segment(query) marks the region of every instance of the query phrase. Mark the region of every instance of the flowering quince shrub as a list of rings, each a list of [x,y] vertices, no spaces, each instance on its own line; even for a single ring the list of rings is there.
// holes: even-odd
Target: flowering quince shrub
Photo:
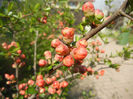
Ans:
[[[84,16],[80,25],[80,30],[83,34],[79,37],[75,36],[76,29],[72,27],[64,27],[61,21],[59,27],[63,27],[60,32],[61,36],[52,40],[51,43],[51,48],[50,50],[46,50],[42,53],[42,57],[36,61],[36,51],[33,52],[35,52],[34,61],[34,65],[33,69],[35,74],[28,78],[21,81],[19,77],[19,71],[27,64],[25,63],[27,55],[26,56],[20,48],[20,44],[14,41],[13,41],[9,44],[8,45],[5,41],[1,46],[5,55],[5,56],[9,57],[13,60],[12,67],[14,70],[15,68],[15,74],[5,73],[4,76],[6,80],[6,84],[12,88],[16,92],[13,92],[11,98],[18,99],[25,99],[29,98],[31,99],[35,98],[38,99],[42,98],[42,99],[46,98],[51,99],[59,98],[64,99],[67,94],[71,85],[71,80],[77,79],[81,79],[82,80],[87,76],[93,76],[97,79],[98,79],[104,75],[105,71],[104,69],[99,69],[97,70],[93,68],[101,62],[103,63],[111,68],[115,68],[118,72],[119,68],[119,64],[113,64],[109,58],[105,55],[105,50],[101,48],[102,43],[99,40],[87,41],[88,39],[84,38],[85,34],[85,30],[84,27],[88,25],[90,25],[92,29],[96,28],[106,20],[102,11],[98,9],[95,9],[94,5],[90,2],[85,2],[82,7],[82,11],[84,12]],[[43,17],[38,19],[38,21],[44,24],[47,24],[47,17],[45,16]],[[88,60],[90,64],[83,65],[84,61]],[[2,93],[6,90],[3,86],[0,90]],[[61,16],[65,13],[59,12],[58,12]],[[35,42],[34,43],[36,47],[37,40],[37,38]],[[6,97],[6,99],[9,99],[9,97]]]

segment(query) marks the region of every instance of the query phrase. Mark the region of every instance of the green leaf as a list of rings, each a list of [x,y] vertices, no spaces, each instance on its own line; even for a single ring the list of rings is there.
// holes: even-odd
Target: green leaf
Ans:
[[[82,24],[81,23],[79,27],[81,31],[84,31],[84,28]]]
[[[52,9],[50,7],[45,9],[43,10],[47,12],[48,12]]]
[[[45,96],[44,92],[43,94],[39,94],[40,97],[42,98],[46,97]]]
[[[14,5],[14,3],[12,1],[8,6],[8,12],[11,11]]]
[[[20,11],[18,14],[18,17],[22,18],[20,17],[22,17],[22,13]]]
[[[75,40],[76,42],[80,40],[80,37],[79,36],[75,36]]]
[[[36,94],[38,92],[34,89],[36,88],[32,86],[30,87],[29,85],[27,92],[27,93],[32,94]]]
[[[120,65],[118,64],[111,64],[109,67],[117,69]]]
[[[3,17],[6,15],[2,13],[1,14],[0,12],[0,16]]]
[[[96,71],[95,70],[94,75],[98,75],[98,71]]]
[[[19,43],[16,42],[17,46],[17,48],[15,47],[14,46],[12,50],[12,48],[10,49],[11,51],[9,52],[13,53],[20,49],[20,47]]]
[[[52,65],[48,66],[47,70],[48,69],[49,70],[51,70],[53,66]]]
[[[37,3],[34,8],[35,12],[36,11],[39,9],[40,5],[41,4]]]
[[[5,53],[4,52],[0,52],[0,56],[5,56]]]
[[[22,95],[17,98],[19,99],[24,99],[24,97]]]

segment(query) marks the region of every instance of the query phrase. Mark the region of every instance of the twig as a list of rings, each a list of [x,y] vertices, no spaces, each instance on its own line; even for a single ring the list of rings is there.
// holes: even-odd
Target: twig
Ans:
[[[117,11],[106,21],[102,24],[97,27],[98,28],[93,29],[89,32],[88,33],[85,37],[82,38],[85,39],[87,40],[95,35],[101,30],[108,25],[113,21],[119,17],[121,16],[121,15],[120,11],[123,10],[123,12],[126,8],[128,3],[128,0],[125,0],[124,2],[118,11]],[[63,66],[62,61],[60,64],[51,69],[48,75],[47,76],[47,77],[51,75],[55,70]],[[71,75],[69,75],[65,78],[68,79],[72,77],[73,76]],[[30,96],[33,98],[29,98],[27,99],[32,99],[36,96],[34,95]],[[60,81],[64,80],[65,79],[61,79]],[[77,75],[77,74],[72,75],[75,76]]]
[[[31,95],[33,96],[28,97],[28,99],[34,99],[36,95],[36,94]]]
[[[97,27],[98,28],[93,29],[89,32],[88,33],[83,39],[86,39],[87,40],[95,35],[101,30],[108,25],[113,21],[117,19],[119,16],[120,18],[121,13],[120,12],[121,10],[125,10],[125,9],[127,5],[128,0],[125,0],[123,4],[121,5],[120,9],[115,12],[109,19],[102,24]]]
[[[127,14],[123,11],[121,9],[120,13],[121,15],[126,17],[132,21],[133,21],[133,18]]]
[[[65,76],[67,77],[57,80],[60,82],[64,80],[66,80],[72,77],[74,77],[78,75],[79,74],[81,73],[74,73],[76,74]]]
[[[19,76],[19,66],[16,66],[16,83],[17,95],[18,98],[18,91],[19,91],[18,87],[18,83],[19,79],[18,80]]]
[[[25,17],[33,15],[33,13],[28,13],[30,14],[24,15],[23,14],[22,18],[26,18]]]
[[[84,39],[88,40],[89,39],[95,35],[101,30],[108,25],[113,21],[122,15],[120,13],[121,10],[125,10],[125,9],[127,5],[128,0],[125,0],[121,6],[119,10],[118,10],[106,21],[104,23],[93,29],[89,32],[88,33],[85,37],[81,38]],[[62,66],[62,63],[61,63],[55,67],[54,68],[50,70],[50,72],[48,76],[51,74],[53,74],[51,73]]]
[[[1,99],[5,99],[5,98],[1,91],[0,92],[0,97]]]
[[[34,75],[36,76],[36,64],[37,58],[36,60],[37,52],[37,43],[38,35],[38,31],[36,31],[36,34],[34,47],[34,63],[33,67],[34,71]]]
[[[62,61],[61,63],[54,67],[49,71],[48,75],[45,76],[48,77],[54,72],[54,71],[63,66],[63,65]]]
[[[111,67],[102,67],[98,69],[95,71],[99,71],[103,69],[109,69]]]

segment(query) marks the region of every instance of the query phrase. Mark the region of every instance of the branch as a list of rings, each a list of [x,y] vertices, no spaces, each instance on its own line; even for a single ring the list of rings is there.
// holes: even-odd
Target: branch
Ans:
[[[26,18],[25,17],[33,15],[33,13],[28,13],[30,14],[24,15],[23,14],[22,18]]]
[[[36,63],[37,59],[36,61],[37,51],[37,43],[38,35],[38,31],[36,31],[36,35],[34,47],[34,63],[33,67],[34,71],[34,75],[36,76]]]
[[[128,0],[125,0],[121,6],[119,10],[116,11],[109,19],[99,26],[97,28],[93,29],[89,32],[88,33],[83,39],[89,40],[87,39],[89,39],[95,35],[101,30],[108,25],[113,21],[115,20],[123,14],[119,11],[123,10],[123,12],[126,8],[128,3]],[[54,67],[50,70],[48,75],[46,75],[46,77],[50,76],[55,70],[63,66],[62,61],[60,64]],[[76,74],[70,75],[69,75],[64,79],[68,79],[72,77],[73,76],[79,75],[78,74],[77,72]],[[35,94],[32,95],[32,96],[27,99],[31,99],[35,98]],[[60,81],[65,80],[63,79],[65,78],[58,80]],[[100,69],[104,69],[106,68],[102,68]]]
[[[5,98],[1,91],[0,92],[0,97],[1,99],[5,99]]]
[[[101,30],[108,25],[113,21],[119,17],[120,15],[118,10],[117,12],[116,12],[106,21],[105,22],[94,29],[93,29],[89,32],[88,33],[83,39],[87,40],[94,36],[95,35]]]
[[[64,81],[62,80],[67,80],[68,79],[76,76],[80,74],[81,73],[74,73],[73,75],[69,75],[64,78],[57,80],[60,82]]]
[[[36,96],[36,94],[34,94],[29,97],[27,98],[30,99],[34,99]]]
[[[52,68],[46,76],[47,77],[49,77],[54,71],[63,66],[63,63],[62,62],[56,66]]]
[[[19,79],[18,81],[19,73],[19,66],[17,64],[16,69],[16,83],[17,95],[17,99],[18,97],[18,91],[19,91],[18,87],[18,83]]]
[[[132,21],[133,21],[133,18],[127,14],[123,11],[121,9],[120,13],[121,15],[126,17]]]
[[[95,71],[99,71],[105,69],[110,69],[110,67],[102,67],[98,69]]]
[[[126,6],[127,6],[128,0],[125,0],[118,11],[115,12],[109,19],[99,26],[97,28],[93,29],[89,32],[88,33],[85,37],[84,37],[81,39],[86,39],[87,40],[95,35],[101,30],[108,25],[113,21],[117,19],[117,18],[121,16],[120,12],[121,10],[125,10]],[[53,73],[51,72],[55,72],[54,71],[62,66],[62,63],[61,63],[55,67],[52,69],[51,69],[49,74],[47,75],[49,76]]]
[[[121,6],[119,10],[125,10],[127,6],[128,0],[125,0]]]
[[[120,9],[115,12],[111,17],[102,24],[96,28],[91,30],[89,33],[88,31],[88,33],[83,39],[87,40],[95,35],[101,30],[108,25],[113,21],[117,19],[119,16],[120,18],[121,13],[120,12],[121,10],[125,10],[126,6],[127,6],[128,0],[125,0],[123,4],[121,5]]]

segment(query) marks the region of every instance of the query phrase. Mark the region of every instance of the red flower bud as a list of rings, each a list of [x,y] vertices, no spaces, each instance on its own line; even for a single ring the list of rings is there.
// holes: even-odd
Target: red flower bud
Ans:
[[[18,50],[17,53],[20,54],[23,52],[20,50]]]
[[[11,46],[17,47],[17,43],[14,41],[12,41],[11,44]]]
[[[56,74],[63,75],[63,72],[61,70],[57,70],[56,73]]]
[[[40,87],[44,87],[45,82],[44,81],[43,79],[40,79],[36,81],[36,85]]]
[[[8,46],[6,42],[4,42],[3,44],[2,42],[2,47],[7,47]]]
[[[104,53],[106,51],[102,50],[101,49],[101,53]]]
[[[83,40],[79,40],[76,44],[77,47],[85,47],[85,49],[88,45],[88,42],[86,40],[82,39]]]
[[[73,55],[76,60],[82,60],[86,57],[88,53],[86,48],[83,47],[80,47],[75,49],[74,48]]]
[[[99,47],[96,47],[95,50],[98,51],[99,51]]]
[[[69,44],[73,42],[73,39],[74,37],[71,38],[63,37],[63,42],[64,40],[65,44]]]
[[[91,43],[92,46],[95,46],[96,44],[95,40],[94,42],[93,40]]]
[[[28,85],[34,85],[34,81],[33,80],[29,80],[28,83]]]
[[[20,90],[19,93],[21,95],[25,95],[25,90]]]
[[[63,60],[63,65],[67,66],[68,67],[72,67],[70,66],[74,65],[74,60],[72,56],[73,55],[70,55],[66,56]]]
[[[19,64],[21,61],[20,57],[19,59],[18,57],[16,60],[16,64],[17,62]]]
[[[52,79],[52,81],[56,81],[56,77],[54,76],[50,79]]]
[[[15,62],[13,65],[12,63],[12,68],[16,68],[17,64]]]
[[[39,66],[42,67],[43,67],[47,65],[47,61],[43,59],[40,59],[39,62]]]
[[[52,39],[51,46],[55,48],[59,46],[59,45],[63,43],[58,39],[54,39],[53,41]]]
[[[46,81],[47,85],[48,84],[52,83],[52,79],[51,78],[47,78]]]
[[[96,18],[101,20],[104,16],[104,14],[101,10],[97,9],[96,11],[95,9],[95,16]]]
[[[52,85],[53,88],[58,89],[60,88],[60,83],[58,81],[54,81]]]
[[[102,70],[98,73],[102,76],[103,76],[105,71],[103,70]]]
[[[85,78],[82,76],[79,78],[82,80]]]
[[[9,80],[10,79],[10,75],[9,74],[5,74],[5,78]]]
[[[69,38],[67,39],[73,38],[75,29],[73,28],[65,27],[61,32],[64,37]]]
[[[48,91],[50,94],[54,94],[56,92],[55,88],[50,87],[49,86]]]
[[[59,89],[55,92],[59,95],[61,95],[62,90],[60,89]]]
[[[23,59],[27,58],[26,57],[25,54],[22,54],[21,57]]]
[[[39,88],[39,93],[41,93],[41,94],[45,92],[45,88]]]
[[[67,55],[69,53],[69,49],[66,45],[62,44],[60,45],[57,47],[56,47],[55,51],[56,49],[56,53],[62,56]]]
[[[61,81],[61,87],[64,88],[68,86],[68,82],[67,81],[63,81],[62,83]]]
[[[12,73],[12,75],[10,75],[9,79],[11,80],[15,79],[15,77]]]
[[[57,54],[56,54],[54,58],[54,60],[61,62],[63,60],[63,56],[61,56]]]
[[[84,5],[83,3],[82,10],[84,12],[85,16],[90,16],[94,15],[94,10],[95,12],[94,5],[90,2],[86,2]]]
[[[23,84],[19,84],[18,89],[21,90],[23,88]]]
[[[45,50],[44,55],[46,59],[51,59],[52,57],[52,55],[50,51],[46,51]]]
[[[11,81],[7,81],[6,84],[8,85],[12,83]]]
[[[41,75],[37,75],[37,79],[36,77],[37,80],[42,79],[43,79],[43,76]]]

